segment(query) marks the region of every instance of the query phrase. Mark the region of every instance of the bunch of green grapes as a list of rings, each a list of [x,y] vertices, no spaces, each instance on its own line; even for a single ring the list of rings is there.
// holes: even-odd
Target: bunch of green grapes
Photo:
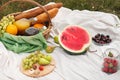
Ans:
[[[9,16],[5,16],[1,19],[0,24],[0,36],[5,32],[6,28],[9,24],[12,24],[15,20],[13,15],[7,15]]]
[[[34,64],[45,65],[51,64],[50,63],[52,59],[51,55],[46,55],[42,53],[31,53],[31,54],[24,59],[23,58],[22,65],[25,70],[30,69],[34,67]]]

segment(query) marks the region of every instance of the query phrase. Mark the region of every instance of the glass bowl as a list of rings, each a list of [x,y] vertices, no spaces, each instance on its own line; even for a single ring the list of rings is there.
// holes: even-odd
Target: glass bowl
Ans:
[[[110,58],[120,59],[118,58],[120,58],[120,54],[118,50],[114,48],[110,48],[106,49],[104,53],[104,57],[111,57],[109,56],[111,52],[113,55],[114,56]]]
[[[104,56],[102,67],[102,71],[108,73],[106,74],[111,74],[117,72],[119,69],[120,71],[120,61],[119,57],[120,59],[120,54],[118,50],[113,48],[110,48],[106,49],[104,53],[103,52]]]

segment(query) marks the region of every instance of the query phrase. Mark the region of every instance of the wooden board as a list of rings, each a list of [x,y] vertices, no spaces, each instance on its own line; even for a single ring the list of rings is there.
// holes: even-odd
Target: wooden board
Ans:
[[[30,70],[24,70],[21,63],[20,67],[20,71],[24,74],[30,77],[39,77],[44,76],[50,73],[54,70],[55,66],[55,60],[53,58],[51,62],[49,65],[44,66],[44,70],[42,71],[41,71],[38,69],[35,70],[33,74],[32,69]]]

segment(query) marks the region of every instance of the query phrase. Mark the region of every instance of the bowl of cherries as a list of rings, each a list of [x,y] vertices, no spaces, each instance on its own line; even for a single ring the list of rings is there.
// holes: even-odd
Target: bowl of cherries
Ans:
[[[97,45],[103,46],[104,45],[108,44],[112,42],[112,40],[111,36],[107,34],[108,35],[106,35],[102,33],[100,33],[102,34],[98,33],[92,37],[92,41]]]
[[[118,60],[119,56],[119,53],[116,49],[110,48],[106,50],[104,54],[105,54],[103,64],[102,71],[106,73],[111,74],[117,72],[119,69],[119,58]]]

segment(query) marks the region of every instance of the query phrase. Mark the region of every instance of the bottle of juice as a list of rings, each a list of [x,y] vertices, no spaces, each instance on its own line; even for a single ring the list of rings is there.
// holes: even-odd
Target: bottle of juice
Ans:
[[[24,34],[25,30],[30,27],[31,22],[29,22],[31,21],[25,18],[23,18],[14,22],[14,25],[16,25],[18,29],[18,34]]]

